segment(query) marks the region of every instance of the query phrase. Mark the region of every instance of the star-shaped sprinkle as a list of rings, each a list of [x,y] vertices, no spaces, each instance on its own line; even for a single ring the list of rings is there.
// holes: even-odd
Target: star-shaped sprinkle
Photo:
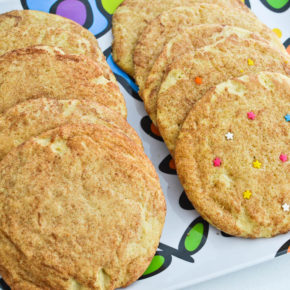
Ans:
[[[282,205],[283,210],[286,212],[288,212],[290,209],[290,205],[286,203]]]
[[[288,122],[290,121],[290,114],[286,114],[284,117],[287,123]]]
[[[229,140],[233,140],[234,134],[230,132],[226,133],[228,134],[225,134],[226,139]]]
[[[213,165],[216,167],[220,167],[222,162],[221,163],[221,159],[217,157],[217,159],[216,157],[213,161]]]
[[[254,65],[254,61],[253,60],[249,58],[248,60],[248,64],[249,66],[253,66]]]
[[[248,119],[253,120],[257,117],[256,116],[253,112],[248,112],[247,115]]]
[[[279,158],[282,162],[286,162],[288,160],[288,156],[285,154],[281,154]]]
[[[258,160],[254,160],[256,161],[253,161],[253,167],[259,169],[261,168],[261,164]]]
[[[250,198],[252,194],[252,192],[248,190],[246,190],[243,194],[244,199],[250,199]]]

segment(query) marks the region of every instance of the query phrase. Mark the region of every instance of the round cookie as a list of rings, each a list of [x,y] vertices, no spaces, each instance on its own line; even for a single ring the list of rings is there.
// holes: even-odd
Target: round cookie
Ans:
[[[116,63],[127,73],[132,76],[134,75],[133,58],[134,49],[137,41],[141,33],[149,22],[163,12],[172,8],[180,6],[190,6],[199,3],[212,3],[220,5],[224,7],[227,6],[233,8],[240,8],[240,9],[248,12],[250,10],[239,0],[156,0],[152,1],[144,0],[125,0],[117,9],[113,15],[112,30],[114,38],[113,45],[113,56]]]
[[[157,123],[161,134],[170,152],[174,155],[175,143],[184,120],[186,116],[196,101],[202,97],[205,93],[215,85],[228,79],[234,77],[238,77],[253,72],[266,71],[279,72],[283,74],[290,74],[290,60],[288,55],[282,54],[277,50],[267,45],[262,42],[250,39],[246,40],[233,36],[216,43],[196,50],[195,52],[182,55],[178,60],[171,65],[167,75],[162,84],[157,99]]]
[[[0,274],[12,289],[113,289],[126,286],[135,281],[145,271],[156,251],[164,222],[166,209],[164,197],[154,167],[139,147],[125,135],[109,128],[99,125],[67,125],[45,133],[23,144],[7,155],[0,163]]]
[[[98,56],[101,52],[92,42],[78,34],[66,31],[60,28],[43,27],[35,26],[31,26],[26,29],[28,30],[14,31],[8,32],[1,38],[0,47],[0,56],[7,52],[13,50],[31,46],[40,45],[55,46],[61,48],[66,54],[84,55],[88,57],[97,62],[98,62]],[[100,65],[104,64],[101,61]]]
[[[276,34],[272,31],[253,14],[244,12],[239,9],[233,9],[226,7],[214,6],[207,4],[197,4],[191,7],[180,7],[169,10],[161,14],[149,23],[142,33],[136,45],[134,53],[134,75],[136,82],[139,86],[142,97],[142,92],[148,75],[156,59],[162,51],[164,46],[169,40],[177,35],[182,28],[191,27],[198,24],[217,24],[237,26],[256,33],[260,35],[267,40],[274,46],[286,53],[285,49]]]
[[[77,23],[69,19],[60,16],[39,11],[29,10],[15,10],[10,12],[0,15],[0,36],[1,40],[0,45],[0,54],[3,54],[10,50],[12,50],[40,44],[45,45],[61,47],[67,54],[85,54],[88,56],[93,58],[99,65],[106,77],[110,77],[112,81],[116,81],[114,76],[110,69],[94,35]]]
[[[206,220],[219,229],[231,235],[250,238],[271,237],[279,234],[286,233],[290,230],[290,211],[286,209],[290,202],[289,182],[290,178],[289,147],[290,141],[289,124],[286,120],[286,116],[290,111],[290,78],[279,73],[261,72],[261,73],[245,76],[219,84],[199,101],[195,105],[187,116],[178,139],[175,154],[175,159],[178,175],[190,201],[199,212]]]
[[[38,46],[13,51],[0,56],[0,113],[14,105],[25,100],[42,97],[47,97],[57,99],[85,99],[97,102],[110,108],[116,111],[125,117],[127,113],[124,98],[119,89],[118,85],[105,76],[98,64],[90,59],[83,56],[68,55],[58,48],[43,46]]]
[[[17,104],[0,115],[0,160],[14,148],[31,138],[39,135],[44,132],[68,123],[85,123],[100,124],[112,128],[117,128],[123,132],[137,144],[142,148],[142,143],[139,137],[133,128],[117,113],[111,110],[106,107],[94,102],[85,100],[58,100],[52,99],[40,98],[38,99],[30,100]]]
[[[217,24],[202,24],[184,29],[184,32],[171,39],[164,47],[162,51],[156,60],[147,78],[142,95],[146,110],[154,124],[157,125],[157,98],[159,90],[167,68],[173,62],[183,54],[194,51],[196,49],[216,42],[228,37],[236,35],[242,39],[247,39],[251,38],[267,42],[258,35],[250,31],[234,26],[225,26]]]

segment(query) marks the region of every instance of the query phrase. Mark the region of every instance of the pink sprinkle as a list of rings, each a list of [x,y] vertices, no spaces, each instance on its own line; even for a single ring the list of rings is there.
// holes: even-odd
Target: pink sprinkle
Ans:
[[[281,154],[280,157],[279,157],[282,162],[286,162],[288,159],[287,155],[285,154]]]
[[[256,116],[253,112],[249,112],[247,113],[248,119],[254,120],[256,117]]]
[[[220,167],[221,165],[221,159],[217,158],[216,157],[213,161],[213,165],[216,167]]]

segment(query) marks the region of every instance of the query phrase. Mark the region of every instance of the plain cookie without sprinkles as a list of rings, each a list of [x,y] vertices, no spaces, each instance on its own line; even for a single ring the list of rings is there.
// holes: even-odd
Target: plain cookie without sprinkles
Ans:
[[[126,119],[127,113],[126,104],[117,84],[104,75],[103,71],[96,62],[84,56],[72,55],[66,54],[60,49],[56,47],[44,46],[35,46],[12,51],[0,56],[0,113],[8,109],[18,103],[29,99],[33,99],[43,97],[57,99],[83,99],[97,102],[117,112]]]
[[[113,289],[128,286],[143,274],[156,252],[165,218],[166,206],[157,175],[153,166],[140,147],[119,131],[100,125],[67,125],[45,133],[26,142],[8,154],[0,163],[0,262],[1,274],[12,289],[73,289],[75,285],[84,289]]]
[[[156,0],[152,1],[144,0],[124,0],[114,13],[112,21],[112,30],[114,38],[113,45],[113,56],[115,61],[119,66],[123,70],[130,75],[133,76],[134,72],[133,61],[133,54],[136,43],[143,30],[147,24],[161,13],[172,8],[180,6],[191,6],[197,3],[217,4],[224,7],[238,8],[238,10],[242,10],[250,14],[250,10],[239,0]]]
[[[117,82],[102,52],[94,35],[86,29],[77,23],[67,18],[58,15],[32,10],[14,10],[0,15],[0,37],[1,41],[0,46],[0,55],[9,51],[35,45],[47,45],[60,47],[68,54],[86,55],[94,60],[102,70],[104,75],[113,82]]]
[[[142,148],[142,143],[139,137],[133,128],[116,112],[98,103],[86,100],[60,100],[43,98],[39,98],[19,103],[0,115],[0,160],[13,149],[32,137],[36,137],[44,132],[68,123],[85,124],[83,123],[99,124],[122,131],[126,135]]]

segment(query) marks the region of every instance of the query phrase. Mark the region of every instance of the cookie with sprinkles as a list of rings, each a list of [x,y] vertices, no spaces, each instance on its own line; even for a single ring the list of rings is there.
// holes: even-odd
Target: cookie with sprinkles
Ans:
[[[195,25],[185,28],[181,34],[181,29],[179,29],[179,34],[169,40],[164,47],[162,51],[154,63],[149,73],[145,83],[143,91],[139,93],[143,99],[145,107],[153,123],[156,124],[157,102],[158,93],[165,74],[170,65],[182,55],[188,53],[226,38],[231,37],[237,37],[243,39],[254,39],[266,42],[262,37],[248,30],[246,30],[236,26],[232,26],[217,24],[203,24],[199,25]],[[224,18],[224,23],[229,23],[230,21],[232,25],[239,25],[240,17],[231,16],[231,18],[227,17]],[[197,76],[193,81],[197,84],[202,84],[202,78]],[[191,21],[193,21],[191,17]]]
[[[153,66],[154,62],[160,54],[168,41],[179,34],[183,29],[193,27],[194,25],[205,24],[217,24],[235,26],[251,31],[261,36],[270,42],[273,46],[285,53],[285,49],[276,34],[265,25],[258,20],[256,16],[251,13],[246,13],[238,9],[232,9],[228,7],[223,7],[204,3],[202,4],[197,4],[190,7],[178,7],[167,11],[161,14],[149,23],[143,31],[138,40],[134,52],[133,60],[134,64],[134,77],[138,86],[141,91],[141,98],[142,96],[142,91],[149,73]]]
[[[245,74],[254,73],[265,71],[278,72],[286,75],[290,75],[290,59],[288,55],[277,50],[258,40],[241,38],[237,35],[232,35],[227,38],[182,55],[172,63],[169,67],[161,85],[157,98],[157,124],[160,132],[170,152],[174,155],[175,144],[182,125],[188,113],[196,101],[200,99],[204,95],[214,86],[231,78],[239,77]],[[255,122],[255,112],[250,107],[245,116]],[[287,111],[284,111],[282,118],[286,115]]]
[[[289,155],[290,134],[289,123],[284,121],[285,112],[290,111],[290,78],[279,73],[261,72],[256,74],[251,74],[221,83],[199,100],[187,116],[178,139],[175,154],[175,159],[178,175],[189,199],[202,216],[206,220],[219,229],[231,235],[254,238],[270,237],[290,231],[290,215],[289,211],[290,197],[290,164],[288,159],[284,163],[280,158],[281,154]],[[235,135],[231,141],[225,137],[228,131]],[[254,119],[249,119],[247,112],[252,112],[256,115]],[[217,158],[221,161],[218,166],[214,165]]]

